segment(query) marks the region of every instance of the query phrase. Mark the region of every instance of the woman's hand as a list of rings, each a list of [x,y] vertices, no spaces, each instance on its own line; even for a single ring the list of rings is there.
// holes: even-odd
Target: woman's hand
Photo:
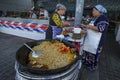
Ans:
[[[40,16],[39,19],[44,19],[44,16]]]
[[[66,27],[70,26],[70,23],[68,22],[64,22],[64,27]]]
[[[80,26],[84,28],[86,28],[90,29],[90,27],[92,26],[88,25],[81,24]]]
[[[98,31],[98,27],[96,26],[87,25],[81,24],[80,26],[84,28],[92,29],[93,30]]]
[[[86,28],[87,26],[88,25],[80,24],[81,27]]]

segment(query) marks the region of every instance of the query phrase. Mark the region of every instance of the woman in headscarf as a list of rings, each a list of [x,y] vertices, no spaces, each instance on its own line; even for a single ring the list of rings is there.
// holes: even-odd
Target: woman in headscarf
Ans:
[[[40,5],[39,12],[39,19],[43,19],[48,20],[49,16],[49,14],[47,10],[45,9],[43,5],[41,7]]]
[[[55,39],[56,37],[56,35],[60,35],[62,32],[62,28],[70,25],[69,23],[62,20],[61,17],[62,16],[64,15],[66,11],[66,7],[65,6],[61,4],[57,4],[55,12],[54,12],[50,18],[49,23],[50,26],[49,27],[46,32],[46,39]]]
[[[81,27],[87,28],[87,32],[84,43],[83,50],[83,64],[84,62],[87,66],[87,70],[88,69],[92,71],[96,69],[94,68],[96,68],[99,56],[102,50],[103,45],[105,38],[107,30],[108,24],[109,26],[108,19],[105,14],[107,13],[106,7],[105,9],[102,5],[96,5],[93,9],[92,13],[94,18],[89,24],[90,25],[87,25],[81,24]]]

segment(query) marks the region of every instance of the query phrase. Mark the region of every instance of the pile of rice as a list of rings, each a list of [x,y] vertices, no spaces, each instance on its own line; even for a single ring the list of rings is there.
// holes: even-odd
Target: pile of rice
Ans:
[[[42,54],[37,58],[33,58],[32,55],[32,51],[29,55],[29,65],[33,66],[31,67],[36,67],[38,68],[42,66],[43,64],[43,66],[46,65],[47,67],[47,69],[55,69],[63,67],[69,64],[75,60],[74,55],[75,57],[76,53],[71,53],[70,50],[68,50],[64,52],[61,51],[61,48],[67,47],[68,49],[68,46],[64,45],[64,43],[57,41],[53,42],[47,41],[42,42],[41,44],[34,47],[33,50],[41,50],[42,52]]]

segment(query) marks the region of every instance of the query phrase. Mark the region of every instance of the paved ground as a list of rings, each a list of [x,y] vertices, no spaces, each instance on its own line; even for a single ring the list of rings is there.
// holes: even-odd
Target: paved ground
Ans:
[[[116,41],[115,43],[115,39],[114,34],[109,34],[107,37],[107,39],[103,53],[100,58],[99,69],[100,73],[99,71],[100,75],[100,78],[99,76],[100,80],[120,80],[120,46]]]
[[[0,33],[0,80],[14,80],[15,74],[14,68],[15,56],[16,51],[22,46],[24,42],[27,42],[31,40],[23,38],[22,38],[10,35]]]
[[[81,77],[77,80],[120,80],[120,45],[118,45],[115,41],[114,34],[110,34],[110,32],[107,36],[107,41],[106,39],[105,47],[103,53],[102,55],[101,53],[99,65],[96,71],[95,72],[91,72],[87,71],[86,70],[83,66],[81,69],[82,72],[79,77]],[[0,80],[14,80],[15,74],[14,66],[15,58],[15,54],[18,49],[22,46],[24,42],[27,42],[32,41],[32,40],[19,37],[14,36],[1,33],[0,34]]]

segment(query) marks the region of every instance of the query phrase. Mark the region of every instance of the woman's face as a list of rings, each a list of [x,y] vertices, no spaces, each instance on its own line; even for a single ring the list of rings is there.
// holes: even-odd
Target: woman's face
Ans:
[[[44,9],[42,8],[38,9],[41,11],[39,12],[44,12]]]
[[[93,17],[98,17],[100,14],[100,12],[94,8],[93,9],[92,13]]]
[[[59,13],[61,16],[65,14],[65,10],[61,9],[60,8]]]

